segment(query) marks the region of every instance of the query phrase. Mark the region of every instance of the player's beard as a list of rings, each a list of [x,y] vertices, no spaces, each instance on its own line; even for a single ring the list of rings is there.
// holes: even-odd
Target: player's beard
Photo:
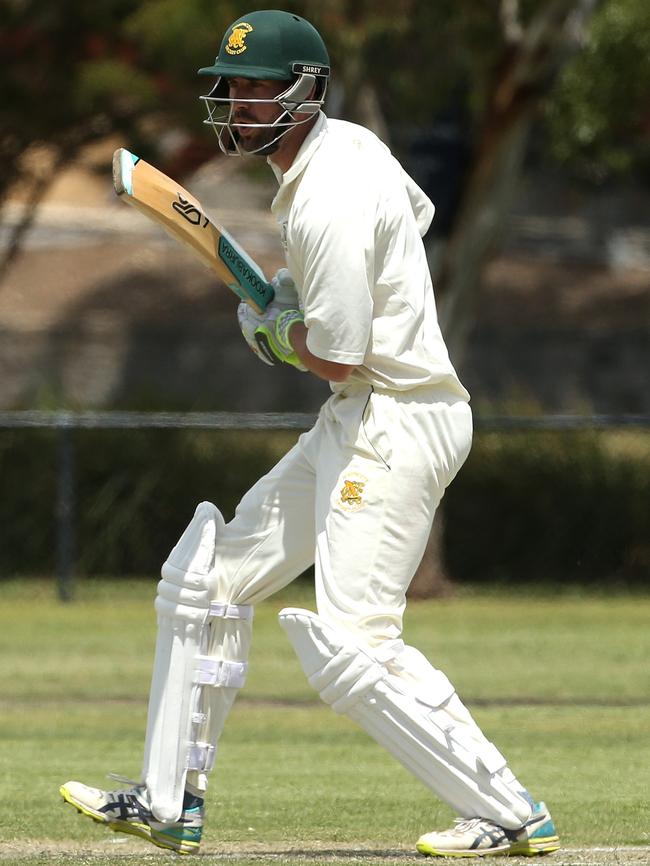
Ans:
[[[249,128],[246,134],[242,135],[236,124],[239,123],[246,124],[254,121],[250,118],[245,118],[239,117],[236,123],[233,125],[235,137],[240,148],[246,152],[262,156],[267,156],[277,151],[280,143],[279,139],[275,140],[280,135],[282,130],[272,126],[266,126],[253,129]]]

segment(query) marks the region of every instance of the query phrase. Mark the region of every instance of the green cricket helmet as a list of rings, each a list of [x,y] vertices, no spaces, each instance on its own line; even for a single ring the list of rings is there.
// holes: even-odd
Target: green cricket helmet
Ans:
[[[297,15],[279,10],[261,10],[244,15],[227,28],[214,64],[199,70],[199,74],[218,76],[210,94],[201,97],[207,106],[208,117],[204,122],[214,127],[222,151],[231,154],[241,154],[239,128],[246,127],[266,128],[277,133],[272,139],[249,153],[270,153],[277,148],[279,139],[291,129],[310,120],[321,108],[324,101],[330,70],[328,53],[320,34],[309,22]],[[247,123],[235,122],[233,115],[234,100],[229,97],[227,80],[234,77],[287,82],[287,88],[272,99],[247,99],[246,102],[261,102],[278,104],[282,110],[279,117],[271,124]]]

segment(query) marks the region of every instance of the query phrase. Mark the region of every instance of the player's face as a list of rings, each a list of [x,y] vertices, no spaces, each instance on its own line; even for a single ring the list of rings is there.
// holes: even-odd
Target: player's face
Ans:
[[[237,134],[240,147],[249,152],[255,151],[264,153],[264,148],[278,136],[278,129],[271,126],[283,112],[282,106],[272,100],[286,89],[289,84],[285,81],[261,80],[241,78],[228,78],[229,98],[233,100],[231,123]],[[269,100],[260,102],[255,100]],[[255,124],[264,124],[256,127]]]

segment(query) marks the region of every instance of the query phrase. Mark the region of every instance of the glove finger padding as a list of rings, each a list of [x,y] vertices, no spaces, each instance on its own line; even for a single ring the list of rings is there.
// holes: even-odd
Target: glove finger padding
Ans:
[[[282,309],[299,308],[299,299],[295,283],[288,269],[282,268],[277,271],[271,281],[275,293],[273,303]]]
[[[303,372],[307,369],[302,363],[289,341],[289,331],[296,322],[304,322],[303,314],[297,309],[289,309],[281,310],[272,303],[267,309],[260,323],[255,331],[255,337],[260,351],[268,358],[270,362],[277,361],[290,364]]]
[[[259,316],[247,303],[241,302],[238,307],[237,313],[239,325],[243,335],[249,347],[265,364],[273,366],[281,362],[273,356],[269,356],[261,351],[255,336],[256,330],[264,322],[263,317]]]
[[[271,280],[274,291],[274,299],[262,314],[258,314],[242,301],[238,308],[238,322],[243,335],[251,350],[266,364],[273,365],[280,363],[288,363],[302,371],[306,370],[290,343],[288,337],[291,326],[298,321],[304,321],[296,286],[288,269],[280,268]]]

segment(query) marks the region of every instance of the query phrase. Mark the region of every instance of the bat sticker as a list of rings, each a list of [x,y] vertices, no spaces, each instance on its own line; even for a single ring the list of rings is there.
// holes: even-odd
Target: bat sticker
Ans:
[[[197,208],[191,203],[184,199],[178,194],[179,201],[172,203],[172,208],[187,220],[190,224],[199,226],[203,220],[202,227],[206,227],[210,220]]]

